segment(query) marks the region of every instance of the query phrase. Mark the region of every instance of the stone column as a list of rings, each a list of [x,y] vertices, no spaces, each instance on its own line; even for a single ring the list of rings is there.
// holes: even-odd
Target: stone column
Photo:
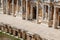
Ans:
[[[42,7],[42,23],[44,19],[44,12],[45,14],[44,6],[43,4]]]
[[[26,31],[23,30],[22,33],[22,38],[25,40],[26,38]]]
[[[7,33],[9,33],[9,24],[7,28]]]
[[[22,36],[21,32],[21,31],[22,30],[18,29],[18,37],[21,38],[21,34]]]
[[[13,30],[10,25],[9,27],[8,30],[9,28],[9,32],[12,36],[13,32]]]
[[[37,21],[38,25],[39,23],[39,15],[38,17],[39,11],[38,13],[39,7],[39,2],[36,3],[37,9],[36,17]]]
[[[5,30],[3,31],[7,32],[7,29],[8,25],[6,23],[4,27],[5,27]]]
[[[15,29],[13,29],[13,34],[15,37]]]
[[[3,0],[3,14],[6,14],[6,0]]]
[[[28,20],[28,0],[26,0],[26,20]]]
[[[51,27],[52,27],[51,15],[52,14],[51,11],[51,6],[48,5],[48,26]]]
[[[25,20],[26,18],[26,2],[25,4],[26,0],[22,0],[22,19]]]
[[[54,14],[53,25],[54,28],[57,28],[57,16],[56,13],[57,15],[56,11],[56,7],[54,5]]]
[[[30,13],[30,19],[33,20],[33,15],[32,11],[33,11],[32,5],[29,7],[31,7],[30,11],[31,15]]]
[[[8,14],[8,0],[6,0],[6,14]]]
[[[10,34],[11,32],[11,31],[10,27],[8,27],[9,31]]]
[[[50,13],[51,15],[50,11],[51,13],[50,6],[50,5],[48,5],[48,22],[50,19]]]
[[[11,8],[12,10],[11,6],[11,2],[8,0],[7,1],[8,8],[7,6],[8,9],[7,12],[8,10],[7,14],[10,15],[11,15]]]
[[[22,9],[22,0],[21,1],[21,11]],[[22,11],[22,13],[23,13],[23,12]]]
[[[14,3],[13,4],[14,8],[12,9],[14,9],[13,12],[13,16],[16,17],[16,13],[17,7],[16,9],[17,5],[16,6],[17,2],[17,0],[14,0],[12,1],[15,2],[16,1],[16,3]]]
[[[12,0],[12,16],[14,12],[14,0]]]
[[[5,25],[3,23],[2,27],[2,31],[4,31],[5,27],[4,28]]]
[[[22,12],[22,19],[26,19],[23,17],[23,0],[21,0],[21,4]]]
[[[46,4],[45,7],[44,16],[44,20],[47,21],[46,15],[47,17],[46,13],[47,15],[46,11],[47,7],[46,9]]]
[[[16,8],[17,6],[16,14],[14,15],[18,15],[18,8],[19,4],[18,6],[18,0],[17,1],[17,3]]]

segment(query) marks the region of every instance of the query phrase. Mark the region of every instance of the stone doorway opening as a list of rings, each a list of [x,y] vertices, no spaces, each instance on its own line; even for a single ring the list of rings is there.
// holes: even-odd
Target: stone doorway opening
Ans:
[[[33,19],[36,19],[36,17],[37,11],[36,13],[37,9],[35,5],[33,8]]]

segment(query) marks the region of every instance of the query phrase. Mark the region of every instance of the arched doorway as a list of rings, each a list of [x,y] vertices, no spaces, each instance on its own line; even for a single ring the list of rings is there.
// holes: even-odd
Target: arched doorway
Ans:
[[[36,13],[37,9],[35,5],[33,8],[33,13],[32,11],[33,15],[33,19],[36,19],[36,15],[37,11]]]
[[[34,2],[30,2],[30,15],[29,13],[30,17],[30,20],[34,20],[32,21],[36,20],[37,8],[36,3]]]

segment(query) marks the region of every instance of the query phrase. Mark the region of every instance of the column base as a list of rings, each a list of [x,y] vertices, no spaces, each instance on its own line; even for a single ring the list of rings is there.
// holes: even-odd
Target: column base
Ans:
[[[52,20],[48,22],[48,27],[52,27],[53,23],[53,21]]]

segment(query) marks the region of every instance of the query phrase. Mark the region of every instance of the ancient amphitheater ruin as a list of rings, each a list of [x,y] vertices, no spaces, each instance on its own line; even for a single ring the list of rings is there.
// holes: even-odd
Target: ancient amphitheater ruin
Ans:
[[[59,28],[60,30],[60,0],[0,0],[0,31],[11,34],[11,35],[18,36],[16,37],[21,38],[25,40],[60,40],[60,37],[59,39],[60,36],[59,36],[60,32]]]

